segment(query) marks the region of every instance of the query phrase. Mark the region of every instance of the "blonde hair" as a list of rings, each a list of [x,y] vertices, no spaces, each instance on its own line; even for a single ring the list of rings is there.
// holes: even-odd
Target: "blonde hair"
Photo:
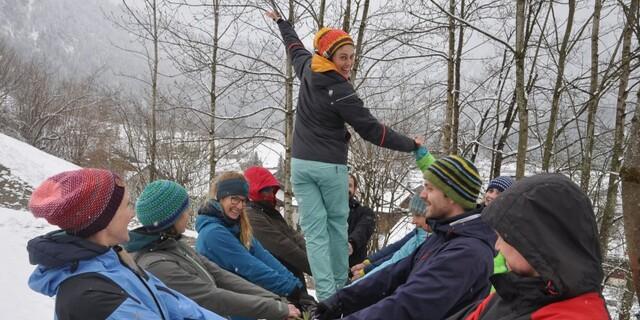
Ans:
[[[240,215],[240,240],[243,245],[249,250],[251,247],[253,236],[252,228],[248,217],[245,205]],[[209,194],[210,198],[215,200],[220,201],[216,196],[219,183],[228,180],[239,179],[246,182],[246,180],[243,174],[239,172],[233,171],[227,171],[218,175],[215,179],[211,184]],[[248,197],[246,200],[248,201]]]

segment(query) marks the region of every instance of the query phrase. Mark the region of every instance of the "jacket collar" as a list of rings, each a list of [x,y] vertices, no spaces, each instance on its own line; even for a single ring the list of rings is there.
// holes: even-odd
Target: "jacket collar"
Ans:
[[[212,199],[208,201],[205,205],[198,210],[198,214],[208,216],[214,217],[222,221],[226,227],[230,227],[239,226],[239,220],[234,220],[230,218],[225,214],[223,213],[223,209],[218,201]]]

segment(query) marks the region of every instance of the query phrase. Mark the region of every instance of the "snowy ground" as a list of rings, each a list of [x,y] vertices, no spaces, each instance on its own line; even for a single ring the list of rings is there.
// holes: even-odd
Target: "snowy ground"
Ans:
[[[30,265],[26,248],[27,241],[36,236],[56,229],[43,219],[35,219],[29,212],[0,208],[0,252],[4,252],[0,276],[0,310],[2,310],[4,319],[53,319],[54,300],[31,290],[27,285],[29,276],[35,267]]]

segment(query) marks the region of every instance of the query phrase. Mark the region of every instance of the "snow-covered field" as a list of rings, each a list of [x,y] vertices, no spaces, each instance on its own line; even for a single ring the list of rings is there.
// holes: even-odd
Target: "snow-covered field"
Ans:
[[[35,219],[29,212],[0,208],[0,252],[4,252],[0,270],[0,308],[3,314],[2,318],[23,320],[38,319],[53,319],[54,303],[53,299],[35,292],[30,289],[27,284],[28,278],[34,268],[29,262],[26,246],[29,239],[57,228],[50,225],[43,219]]]

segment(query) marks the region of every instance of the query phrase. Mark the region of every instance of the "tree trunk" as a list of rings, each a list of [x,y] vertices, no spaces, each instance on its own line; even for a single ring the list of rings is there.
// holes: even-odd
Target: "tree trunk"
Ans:
[[[592,26],[591,43],[591,59],[590,82],[590,89],[589,93],[590,97],[588,101],[587,121],[585,149],[582,159],[582,170],[580,184],[583,191],[588,194],[591,171],[591,164],[594,144],[595,118],[599,101],[598,80],[599,37],[600,17],[602,6],[602,0],[595,0]]]
[[[614,133],[614,142],[610,164],[606,203],[601,221],[599,233],[600,241],[600,245],[603,252],[607,252],[617,202],[619,173],[621,168],[621,158],[623,150],[626,100],[628,95],[627,89],[630,73],[630,55],[631,39],[635,22],[635,16],[638,6],[638,0],[632,0],[631,5],[631,11],[627,13],[627,21],[623,33],[623,42],[621,55],[619,87],[616,108],[616,117]]]
[[[158,41],[157,14],[156,0],[152,0],[152,5],[153,27],[152,27],[153,53],[153,57],[151,75],[152,76],[151,83],[152,87],[151,108],[151,144],[149,154],[150,152],[150,160],[149,181],[154,181],[156,178],[156,162],[157,148],[156,121],[157,99],[157,88],[158,66]]]
[[[284,184],[284,206],[285,218],[288,224],[295,228],[296,223],[293,220],[293,208],[292,201],[293,193],[290,179],[291,177],[291,150],[293,139],[294,111],[293,108],[293,90],[294,76],[290,56],[287,60],[286,68],[285,91],[285,146],[284,169],[284,181],[280,182]],[[294,0],[289,0],[289,21],[293,26],[294,22]]]
[[[636,96],[636,108],[629,134],[629,143],[624,156],[624,164],[621,171],[622,197],[623,207],[624,227],[627,251],[633,282],[636,292],[636,296],[640,297],[640,88]],[[638,0],[634,0],[637,6]]]
[[[351,22],[351,0],[347,0],[344,14],[343,26],[342,28],[345,32],[349,33],[350,32]]]
[[[367,25],[368,12],[369,8],[370,0],[365,0],[363,7],[362,17],[358,31],[358,35],[357,37],[355,50],[356,54],[350,78],[351,82],[355,85],[355,81],[357,77],[357,73],[359,69],[359,65],[361,62],[362,58],[364,35],[365,30]]]
[[[326,4],[326,0],[321,0],[320,3],[320,5],[318,17],[318,30],[324,27],[324,20]]]
[[[213,0],[212,2],[214,15],[213,17],[214,21],[213,38],[212,59],[210,67],[211,77],[211,81],[209,93],[210,97],[210,110],[211,116],[210,120],[209,135],[210,150],[209,161],[209,181],[211,186],[211,183],[215,179],[217,160],[218,160],[215,141],[215,127],[216,123],[215,119],[216,111],[217,93],[216,89],[217,71],[218,40],[219,22],[219,0]]]
[[[451,141],[450,154],[458,154],[458,133],[459,129],[460,107],[460,91],[461,81],[460,77],[461,59],[463,47],[464,30],[463,24],[459,24],[459,32],[457,42],[457,50],[455,56],[455,68],[453,100],[452,128],[451,131]],[[460,18],[465,19],[465,0],[461,0]]]
[[[454,88],[455,58],[455,21],[453,17],[455,13],[455,0],[449,0],[449,11],[452,15],[449,15],[448,34],[448,46],[447,69],[447,102],[445,116],[445,122],[443,126],[442,148],[444,153],[448,154],[452,152],[452,144],[454,108],[455,103]]]
[[[567,22],[565,32],[559,53],[558,54],[558,70],[555,82],[551,106],[550,119],[545,141],[542,164],[542,170],[548,173],[550,165],[551,157],[553,153],[554,139],[555,129],[558,116],[560,97],[563,90],[563,81],[566,58],[568,54],[568,45],[571,34],[576,4],[576,0],[569,0],[568,2],[569,10],[567,18]]]
[[[633,304],[633,300],[635,293],[634,294],[633,281],[631,276],[626,276],[625,289],[618,310],[618,320],[631,320],[631,311]]]
[[[524,27],[526,0],[516,0],[516,51],[515,55],[516,73],[516,102],[518,110],[519,120],[519,128],[518,151],[516,165],[516,178],[523,178],[525,171],[525,163],[527,150],[528,136],[528,120],[527,99],[525,95],[524,70],[525,50]]]

